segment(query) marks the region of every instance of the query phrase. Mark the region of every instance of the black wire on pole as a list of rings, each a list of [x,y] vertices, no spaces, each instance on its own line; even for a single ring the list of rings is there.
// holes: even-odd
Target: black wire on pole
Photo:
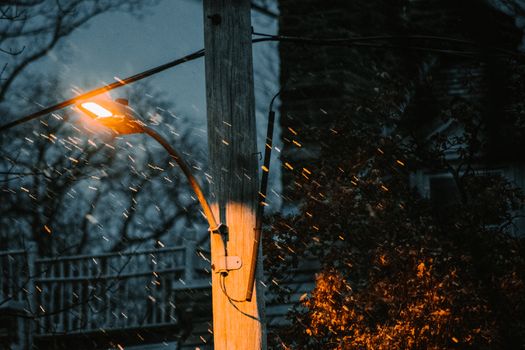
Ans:
[[[503,56],[512,56],[518,58],[525,58],[525,54],[507,49],[498,47],[481,45],[474,41],[456,38],[444,37],[428,35],[384,35],[342,38],[320,38],[280,35],[275,35],[263,33],[253,32],[253,35],[263,37],[252,40],[253,43],[273,41],[297,43],[316,45],[345,46],[349,45],[363,47],[388,48],[397,48],[446,54],[455,54],[465,56],[472,56],[476,57],[483,53],[490,56],[497,52]],[[403,40],[414,41],[420,41],[427,40],[453,44],[469,45],[478,50],[470,51],[451,49],[446,49],[423,46],[412,46],[401,44],[394,45],[381,42],[386,40],[391,41],[399,41]],[[371,41],[380,43],[369,43]]]
[[[256,215],[255,236],[252,249],[252,257],[250,263],[250,271],[245,298],[246,301],[251,301],[253,294],[257,264],[259,253],[259,248],[262,235],[262,224],[266,202],[267,190],[271,159],[271,154],[273,146],[273,138],[275,119],[275,111],[273,110],[273,106],[276,99],[281,93],[284,87],[284,85],[273,97],[270,102],[268,116],[267,133],[265,143],[264,161],[263,162],[260,190],[258,194],[259,200]]]
[[[253,32],[252,34],[261,38],[252,39],[252,43],[269,42],[286,42],[311,45],[336,46],[352,46],[372,48],[393,49],[406,49],[415,51],[430,52],[441,54],[456,55],[466,57],[478,57],[481,55],[494,56],[510,56],[516,58],[525,59],[525,54],[506,49],[495,47],[486,47],[472,41],[454,38],[423,35],[393,36],[386,35],[344,38],[319,38],[303,37],[280,35],[275,35]],[[90,98],[103,93],[140,80],[181,64],[205,56],[204,48],[190,54],[153,68],[129,77],[90,91],[75,97],[56,104],[6,124],[0,126],[0,133],[6,130],[21,124],[43,116],[71,105],[80,100]],[[474,50],[445,49],[433,47],[386,43],[385,41],[393,41],[399,41],[403,40],[414,41],[426,40],[467,45],[471,45]]]

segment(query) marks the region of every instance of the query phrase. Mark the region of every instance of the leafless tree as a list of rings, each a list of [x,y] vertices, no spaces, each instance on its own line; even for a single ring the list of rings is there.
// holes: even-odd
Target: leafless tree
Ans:
[[[42,58],[53,49],[66,37],[76,29],[81,27],[100,14],[118,10],[127,11],[140,15],[142,10],[156,0],[56,0],[11,0],[0,2],[0,102],[3,101],[15,80],[31,65]]]
[[[70,111],[64,111],[40,122],[10,130],[9,135],[3,135],[1,141],[0,159],[2,229],[0,233],[4,249],[30,239],[38,242],[41,255],[71,249],[74,253],[95,247],[93,240],[95,236],[106,241],[105,250],[121,250],[129,243],[141,243],[150,239],[159,239],[177,222],[183,226],[188,212],[195,217],[194,202],[187,192],[177,189],[179,178],[171,173],[172,165],[162,151],[139,136],[124,140],[93,135],[83,136],[79,126],[68,122],[74,117]],[[59,84],[56,80],[28,78],[24,72],[58,45],[63,39],[98,15],[112,11],[126,11],[139,15],[157,0],[86,0],[19,0],[0,2],[0,91],[0,106],[3,120],[32,104],[44,104],[57,100],[49,91],[56,91]],[[156,120],[162,116],[172,119],[164,130],[169,131],[171,138],[188,144],[188,135],[178,131],[174,125],[180,125],[173,113],[168,111],[166,102],[156,103],[142,95],[135,102],[134,108],[145,117],[149,115]]]
[[[38,242],[40,253],[46,255],[66,251],[77,253],[98,249],[117,251],[125,248],[129,245],[164,239],[175,225],[181,229],[193,222],[198,222],[199,211],[197,203],[191,196],[184,178],[165,152],[153,142],[142,135],[135,135],[120,139],[110,135],[89,134],[90,125],[82,124],[78,116],[69,111],[49,117],[37,125],[29,125],[16,130],[17,135],[12,135],[3,142],[0,156],[2,196],[0,207],[2,213],[0,233],[3,244],[21,244],[24,239]],[[135,111],[155,127],[163,117],[162,131],[174,146],[182,145],[182,149],[197,149],[198,136],[181,117],[170,111],[168,103],[151,96],[155,95],[147,86],[142,84],[129,94]],[[203,169],[198,159],[202,154],[186,154],[188,160],[197,171]],[[43,91],[35,91],[40,97],[47,92]]]

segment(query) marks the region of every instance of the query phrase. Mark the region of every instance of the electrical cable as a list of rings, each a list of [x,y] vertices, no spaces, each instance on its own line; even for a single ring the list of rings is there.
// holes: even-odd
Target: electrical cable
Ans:
[[[351,47],[360,47],[384,49],[399,49],[423,52],[426,52],[472,58],[478,57],[483,54],[484,55],[494,57],[504,57],[510,55],[503,53],[497,55],[479,51],[474,51],[456,50],[419,46],[395,45],[383,43],[370,43],[358,42],[361,40],[347,39],[336,40],[330,39],[313,39],[289,37],[276,37],[266,37],[254,39],[252,43],[269,42],[286,42],[300,44],[318,45],[322,46]],[[520,53],[511,53],[516,58],[525,58],[525,55]]]
[[[254,39],[254,42],[270,41],[291,42],[298,43],[321,44],[325,45],[356,44],[366,41],[403,40],[424,40],[439,41],[448,43],[465,44],[481,49],[499,52],[506,55],[512,55],[523,58],[525,55],[521,53],[498,47],[481,45],[477,42],[464,39],[427,35],[383,35],[341,38],[323,38],[305,37],[282,35],[277,35],[255,32],[251,35],[263,37],[267,39]],[[480,53],[476,51],[448,50],[442,50],[445,53],[467,53],[471,54]],[[391,47],[400,47],[413,49],[417,48],[421,49],[440,50],[436,48],[426,47],[388,46]],[[384,47],[386,46],[379,44],[373,46]]]
[[[227,292],[225,286],[225,279],[228,275],[228,273],[226,272],[220,272],[220,283],[221,289],[226,297],[228,298],[230,302],[238,302],[240,303],[246,301],[232,298]]]
[[[499,52],[501,56],[510,56],[523,59],[525,55],[521,53],[496,47],[485,47],[471,41],[461,39],[433,36],[420,35],[398,36],[374,36],[343,38],[321,38],[301,37],[281,35],[274,35],[254,32],[252,34],[261,38],[252,39],[252,43],[268,42],[272,41],[281,42],[287,42],[303,44],[337,46],[353,46],[373,48],[407,49],[411,50],[469,57],[477,57],[481,54],[490,56],[490,52],[457,50],[420,46],[395,45],[383,43],[367,43],[371,41],[400,40],[428,40],[471,45],[480,49]],[[71,105],[82,99],[86,99],[140,80],[178,65],[205,56],[204,48],[190,54],[167,63],[93,90],[75,97],[56,104],[6,124],[0,126],[0,132],[48,114]]]
[[[101,94],[125,85],[127,85],[158,73],[178,65],[204,56],[204,49],[201,49],[187,55],[164,64],[126,78],[117,80],[116,82],[94,89],[70,99],[69,99],[46,108],[9,123],[0,126],[0,132],[1,132],[21,124],[43,116],[74,104],[80,100],[87,99]]]
[[[227,298],[230,304],[239,312],[245,316],[246,316],[258,322],[261,322],[261,319],[260,319],[241,310],[240,309],[235,303],[236,302],[244,302],[244,300],[236,300],[230,297],[227,292],[225,284],[225,278],[227,274],[224,273],[220,273],[220,281],[219,281],[221,289],[223,293]]]
[[[263,170],[261,178],[260,190],[258,194],[259,199],[256,214],[256,223],[254,229],[255,233],[252,250],[252,256],[250,264],[250,271],[246,294],[245,301],[251,301],[254,287],[258,256],[259,256],[259,248],[262,235],[262,224],[264,213],[264,208],[266,204],[267,189],[271,159],[271,154],[273,146],[273,136],[275,120],[275,112],[273,109],[273,105],[276,99],[284,88],[284,86],[272,97],[269,107],[267,130],[265,145],[264,159],[262,169]]]

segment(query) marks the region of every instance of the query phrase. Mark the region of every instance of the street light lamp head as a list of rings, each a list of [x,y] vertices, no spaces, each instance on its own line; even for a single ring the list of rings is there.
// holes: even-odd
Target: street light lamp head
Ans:
[[[93,119],[100,124],[110,129],[117,134],[122,135],[127,134],[140,133],[144,133],[144,124],[139,120],[133,116],[133,112],[127,105],[127,100],[121,99],[114,100],[98,98],[99,99],[79,101],[75,106],[77,110]]]
[[[106,109],[100,105],[94,102],[84,102],[80,104],[80,108],[84,110],[90,114],[96,115],[95,119],[98,118],[104,118],[113,116],[113,113]]]

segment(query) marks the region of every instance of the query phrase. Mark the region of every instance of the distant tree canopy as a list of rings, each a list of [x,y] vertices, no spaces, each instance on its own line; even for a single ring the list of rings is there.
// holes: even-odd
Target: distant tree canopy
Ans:
[[[181,238],[173,236],[167,241],[172,228],[184,229],[199,221],[199,209],[176,165],[162,149],[151,140],[139,135],[122,138],[93,132],[93,127],[70,108],[6,131],[0,138],[0,249],[19,248],[29,241],[37,241],[40,256],[96,251],[118,251],[141,245],[165,244]],[[86,0],[60,1],[4,1],[0,6],[0,105],[2,124],[21,116],[20,112],[55,103],[64,97],[67,84],[56,79],[51,75],[36,74],[28,69],[52,50],[59,50],[57,45],[76,29],[85,25],[97,15],[113,11],[126,11],[139,16],[155,1]],[[185,152],[189,163],[196,169],[203,170],[201,148],[195,146],[202,135],[195,135],[195,128],[189,128],[186,118],[174,113],[172,104],[147,84],[139,84],[129,91],[130,104],[143,119],[154,128],[163,123],[162,132],[174,146]]]
[[[68,110],[43,119],[36,125],[23,125],[12,131],[9,138],[2,138],[2,156],[0,164],[2,168],[2,198],[0,202],[1,220],[0,236],[4,249],[23,245],[25,241],[37,241],[41,255],[50,255],[96,251],[117,251],[143,244],[151,245],[158,241],[174,244],[175,236],[167,237],[176,226],[180,231],[199,222],[199,205],[191,196],[184,178],[174,162],[159,145],[142,135],[116,137],[108,133],[95,132],[96,126],[72,111]],[[169,110],[171,105],[146,85],[140,83],[129,97],[135,111],[140,115],[154,128],[163,123],[163,132],[173,146],[185,150],[193,149],[195,153],[186,153],[186,160],[197,169],[202,169],[200,148],[195,146],[198,139],[187,126],[187,121]],[[41,101],[47,90],[35,91]],[[144,91],[148,91],[150,97],[144,96]],[[59,83],[49,83],[56,87]]]
[[[0,2],[0,102],[2,102],[16,78],[22,74],[34,63],[41,59],[58,45],[75,30],[85,25],[98,15],[112,11],[127,11],[139,15],[144,8],[158,0],[73,0],[63,1],[41,0],[14,0]]]
[[[460,58],[406,50],[368,50],[349,48],[297,48],[281,44],[282,80],[289,92],[283,92],[281,117],[286,145],[283,151],[287,198],[294,214],[273,217],[265,244],[266,263],[275,289],[286,299],[286,289],[278,285],[286,276],[289,270],[307,257],[313,257],[321,263],[314,290],[301,298],[297,307],[289,314],[290,326],[274,329],[269,337],[273,348],[300,349],[437,349],[460,348],[485,349],[525,349],[525,250],[522,227],[518,226],[524,204],[523,188],[500,174],[484,173],[483,169],[519,162],[517,158],[488,156],[493,145],[492,127],[505,125],[507,138],[524,132],[522,101],[525,94],[523,87],[523,62],[506,57],[500,62],[506,67],[503,91],[508,91],[506,102],[491,110],[490,90],[476,80],[478,76],[465,74],[490,67],[490,58]],[[302,12],[294,9],[293,1],[281,1],[281,29],[283,36],[294,30],[307,37],[352,34],[432,34],[468,38],[475,28],[461,32],[461,10],[450,1],[393,2],[359,1],[323,10],[324,2],[314,0],[302,3]],[[439,173],[451,180],[453,189],[443,188],[430,198],[417,191],[413,179],[420,172]],[[452,77],[461,93],[437,89],[442,82],[435,67],[451,67]],[[432,86],[434,99],[415,97],[425,86]],[[440,205],[436,198],[452,197]],[[496,121],[486,116],[498,112]],[[472,1],[472,13],[478,14]],[[497,30],[497,25],[483,30]]]

